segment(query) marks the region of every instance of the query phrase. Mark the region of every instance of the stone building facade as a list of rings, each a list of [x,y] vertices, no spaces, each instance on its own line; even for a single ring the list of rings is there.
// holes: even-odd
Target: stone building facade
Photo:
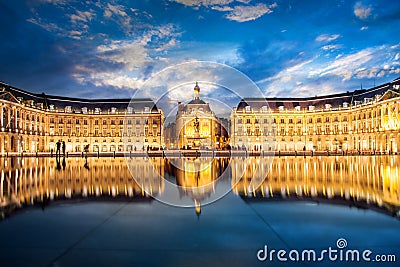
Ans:
[[[366,90],[359,90],[340,94],[302,98],[277,98],[255,99],[242,99],[231,115],[231,133],[230,137],[232,147],[238,149],[273,151],[300,151],[304,150],[329,151],[375,151],[391,153],[399,151],[400,135],[399,131],[400,127],[400,78],[389,83]]]
[[[66,152],[82,152],[86,146],[89,152],[95,152],[132,151],[136,150],[159,149],[162,145],[162,132],[164,116],[151,99],[106,99],[94,100],[71,98],[30,93],[0,82],[0,153],[13,152],[44,152],[55,151],[57,141],[64,141],[66,145]]]

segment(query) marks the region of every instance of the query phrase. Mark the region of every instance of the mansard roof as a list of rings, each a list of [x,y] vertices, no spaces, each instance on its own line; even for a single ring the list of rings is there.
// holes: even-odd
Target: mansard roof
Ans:
[[[329,95],[300,98],[245,98],[240,101],[237,107],[237,111],[243,110],[247,105],[254,109],[260,109],[264,106],[268,106],[272,110],[278,110],[281,106],[285,109],[290,110],[300,107],[302,109],[308,109],[309,106],[313,106],[317,109],[325,109],[327,104],[332,108],[336,108],[343,107],[343,103],[347,103],[349,105],[354,105],[367,103],[376,100],[383,100],[382,98],[388,91],[392,91],[395,95],[400,93],[400,77],[390,82],[370,89],[358,90],[351,92],[342,93]]]
[[[120,111],[124,111],[128,106],[133,108],[133,112],[144,112],[146,107],[153,113],[158,113],[159,111],[153,100],[149,98],[137,98],[132,100],[128,98],[120,99],[87,99],[48,95],[44,93],[39,94],[33,93],[17,88],[11,86],[3,82],[0,82],[0,88],[11,94],[17,99],[19,99],[24,102],[29,101],[34,101],[34,105],[42,103],[44,108],[46,109],[53,105],[55,109],[64,110],[67,106],[71,107],[71,111],[77,113],[81,113],[83,107],[89,110],[94,110],[98,108],[102,111],[107,111],[112,108],[116,108]]]

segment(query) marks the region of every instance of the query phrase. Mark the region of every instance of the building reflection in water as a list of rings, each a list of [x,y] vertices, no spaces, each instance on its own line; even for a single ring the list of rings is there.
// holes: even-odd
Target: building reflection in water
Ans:
[[[157,175],[150,176],[150,169],[156,168],[158,172],[162,173],[164,164],[163,159],[151,159],[139,158],[131,159],[137,161],[136,177],[132,177],[126,165],[125,158],[91,158],[87,159],[73,158],[1,158],[0,204],[3,209],[11,209],[23,205],[38,202],[42,203],[47,200],[63,199],[67,199],[75,197],[93,197],[108,196],[113,197],[124,196],[129,197],[146,196],[146,191],[156,194],[163,190],[163,180]]]
[[[60,199],[105,197],[111,199],[121,197],[128,198],[156,196],[163,193],[165,189],[165,179],[178,185],[179,198],[189,198],[196,208],[197,213],[201,212],[200,205],[211,200],[216,188],[221,187],[218,181],[222,173],[228,173],[233,192],[247,198],[279,199],[283,198],[296,199],[311,199],[374,208],[399,216],[400,197],[399,186],[399,172],[400,156],[350,156],[348,157],[276,157],[272,163],[262,158],[234,158],[230,159],[222,158],[215,159],[189,158],[164,159],[160,158],[135,158],[131,159],[119,158],[90,158],[86,160],[81,158],[0,158],[1,175],[0,186],[0,206],[3,213],[7,213],[18,207]],[[130,165],[131,170],[126,166]]]
[[[400,205],[399,174],[400,157],[394,156],[350,156],[348,157],[276,157],[268,174],[261,175],[262,170],[269,167],[262,160],[255,158],[250,159],[244,164],[242,160],[232,159],[231,165],[232,169],[232,186],[235,193],[245,197],[308,199],[322,200],[334,203],[348,204],[362,207],[377,208],[400,218],[399,209]],[[264,180],[257,188],[252,187],[252,182],[254,180]]]
[[[176,185],[179,185],[178,190],[181,198],[184,197],[189,197],[193,202],[195,206],[195,210],[198,215],[201,213],[201,204],[207,202],[207,201],[215,191],[219,178],[222,176],[229,165],[229,158],[173,158],[166,161],[166,174],[175,177]]]

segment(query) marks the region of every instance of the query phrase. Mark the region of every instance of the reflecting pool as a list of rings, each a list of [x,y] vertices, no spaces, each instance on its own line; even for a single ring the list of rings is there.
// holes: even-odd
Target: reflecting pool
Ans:
[[[0,158],[1,167],[0,200],[3,216],[11,213],[15,209],[37,204],[43,208],[53,201],[69,199],[88,199],[93,200],[97,198],[113,200],[117,198],[130,199],[157,199],[162,202],[176,206],[195,207],[198,212],[201,206],[219,199],[231,190],[242,198],[256,199],[265,201],[278,200],[303,200],[324,201],[328,203],[370,208],[399,218],[400,197],[399,186],[399,174],[400,156],[365,156],[297,157],[289,156],[287,157],[275,157],[272,163],[260,157],[242,158],[238,157],[226,158],[96,158]]]

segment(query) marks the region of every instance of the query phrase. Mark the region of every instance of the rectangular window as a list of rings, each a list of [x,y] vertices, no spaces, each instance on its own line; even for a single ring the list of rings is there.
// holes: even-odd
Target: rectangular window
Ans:
[[[347,124],[343,124],[343,132],[346,133],[348,132],[348,125]]]
[[[325,132],[326,134],[330,134],[330,125],[325,125]]]

